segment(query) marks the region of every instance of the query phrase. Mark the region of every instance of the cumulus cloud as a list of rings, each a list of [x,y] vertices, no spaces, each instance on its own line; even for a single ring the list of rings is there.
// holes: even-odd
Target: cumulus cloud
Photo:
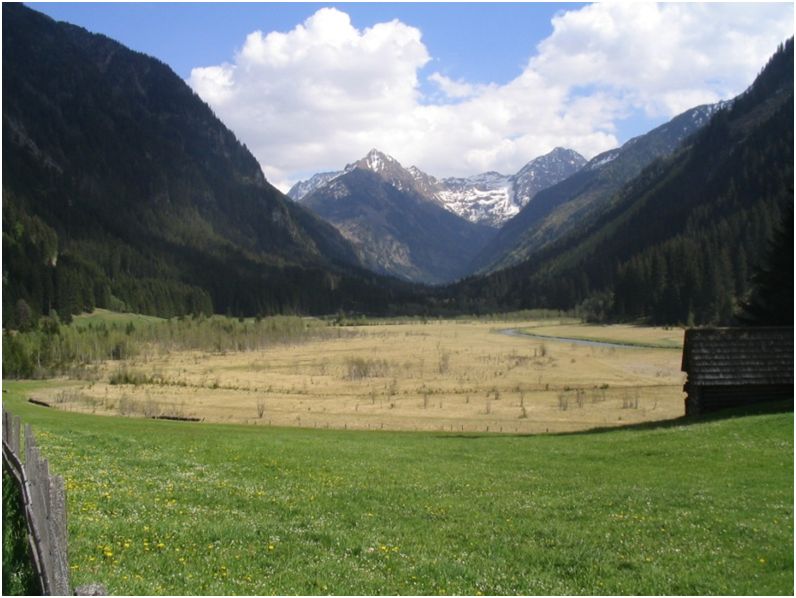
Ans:
[[[256,155],[270,181],[283,188],[313,172],[339,168],[377,146],[407,165],[414,164],[435,175],[465,175],[487,170],[516,171],[527,161],[557,146],[571,147],[588,157],[617,145],[616,122],[640,110],[649,117],[669,117],[695,105],[730,97],[744,90],[779,43],[792,34],[793,13],[791,5],[703,5],[606,2],[564,12],[553,18],[553,33],[540,43],[517,78],[504,84],[477,85],[436,72],[426,77],[439,90],[434,98],[422,97],[419,72],[432,60],[418,29],[395,19],[360,30],[353,26],[346,12],[325,7],[288,32],[251,32],[230,63],[192,69],[189,83]]]
[[[751,81],[778,44],[793,34],[793,6],[756,4],[670,4],[621,2],[597,4],[561,14],[552,20],[554,32],[538,46],[538,54],[530,59],[527,68],[539,73],[548,81],[566,85],[592,85],[622,96],[627,107],[642,109],[649,116],[672,116],[695,105],[726,99],[742,91]]]

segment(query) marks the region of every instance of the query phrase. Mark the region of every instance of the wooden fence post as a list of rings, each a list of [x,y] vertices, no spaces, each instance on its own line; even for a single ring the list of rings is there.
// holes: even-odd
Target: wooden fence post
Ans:
[[[50,557],[53,574],[53,595],[68,595],[70,590],[67,551],[68,546],[67,527],[66,495],[64,479],[60,476],[52,476],[50,485],[49,534],[53,540],[50,545],[51,551]]]
[[[24,438],[25,460],[23,465],[21,458],[20,418],[10,415],[3,409],[2,417],[3,433],[3,459],[20,487],[28,530],[33,566],[44,595],[70,595],[67,549],[67,520],[65,486],[62,476],[50,476],[48,461],[42,457],[29,424],[24,425]]]

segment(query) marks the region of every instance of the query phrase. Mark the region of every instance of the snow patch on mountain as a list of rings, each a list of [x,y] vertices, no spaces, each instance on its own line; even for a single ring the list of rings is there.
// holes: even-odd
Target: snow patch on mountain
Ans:
[[[470,221],[486,224],[497,227],[518,212],[519,208],[513,200],[513,189],[511,177],[495,172],[488,172],[464,178],[447,178],[442,180],[435,197],[443,207]]]
[[[465,178],[449,178],[442,181],[443,188],[437,195],[438,200],[448,209],[471,221],[499,227],[519,212],[540,191],[572,175],[586,164],[586,160],[575,151],[562,148],[556,148],[549,153],[530,161],[514,175],[508,176],[493,171]]]

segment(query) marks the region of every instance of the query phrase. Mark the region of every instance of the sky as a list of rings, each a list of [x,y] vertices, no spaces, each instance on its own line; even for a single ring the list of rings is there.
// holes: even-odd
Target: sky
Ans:
[[[572,148],[589,158],[644,133],[692,106],[728,99],[745,90],[779,45],[793,34],[793,3],[654,3],[650,2],[538,3],[31,3],[31,8],[113,38],[127,46],[162,60],[187,82],[258,159],[268,180],[283,190],[317,172],[340,169],[376,148],[435,176],[466,176],[491,170],[511,175],[532,159],[559,147]]]

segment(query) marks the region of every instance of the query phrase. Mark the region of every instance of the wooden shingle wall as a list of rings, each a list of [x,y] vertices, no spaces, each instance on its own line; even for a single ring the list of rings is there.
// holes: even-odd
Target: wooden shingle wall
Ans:
[[[793,328],[769,327],[749,327],[743,328],[692,329],[686,331],[683,354],[682,370],[687,372],[688,378],[685,389],[688,394],[686,401],[686,414],[702,413],[724,408],[786,398],[793,399]]]

